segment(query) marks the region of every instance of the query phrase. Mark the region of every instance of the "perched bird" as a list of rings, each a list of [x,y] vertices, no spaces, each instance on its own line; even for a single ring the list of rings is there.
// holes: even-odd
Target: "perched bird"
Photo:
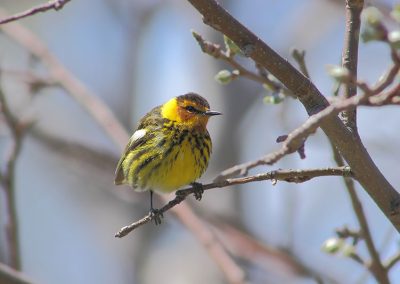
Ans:
[[[164,193],[169,193],[176,190],[185,185],[193,184],[197,190],[196,199],[201,199],[202,189],[201,184],[194,183],[205,171],[208,165],[212,147],[211,139],[206,127],[209,117],[222,114],[219,112],[210,110],[209,104],[206,99],[195,93],[189,93],[171,99],[162,105],[154,108],[141,119],[137,128],[130,139],[118,163],[115,174],[115,185],[127,184],[139,191],[150,190],[150,211],[156,224],[160,224],[162,215],[159,211],[153,208],[153,191]]]

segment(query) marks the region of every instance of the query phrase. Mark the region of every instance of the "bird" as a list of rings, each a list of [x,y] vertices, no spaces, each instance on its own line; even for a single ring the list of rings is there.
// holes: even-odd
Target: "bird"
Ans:
[[[169,193],[177,190],[183,186],[191,184],[195,190],[195,197],[200,201],[203,191],[202,184],[195,182],[207,169],[212,149],[212,142],[207,127],[208,119],[213,116],[222,114],[217,111],[212,111],[206,99],[195,93],[191,92],[172,98],[161,105],[155,107],[141,118],[136,130],[130,138],[125,149],[122,154],[115,171],[115,185],[127,184],[137,191],[150,191],[150,215],[157,225],[161,223],[162,213],[153,207],[153,192],[162,193]]]

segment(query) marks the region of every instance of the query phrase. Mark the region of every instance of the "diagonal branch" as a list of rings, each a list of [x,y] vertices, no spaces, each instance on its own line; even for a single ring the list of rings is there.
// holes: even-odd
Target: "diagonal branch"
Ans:
[[[295,170],[278,170],[246,177],[222,180],[207,184],[202,185],[203,190],[207,190],[217,188],[221,188],[241,184],[260,181],[271,180],[274,185],[278,181],[282,181],[296,183],[301,183],[317,177],[326,176],[341,176],[352,177],[353,175],[349,167],[339,167],[337,168],[325,168],[317,169]],[[160,213],[164,213],[182,202],[189,195],[195,193],[195,187],[190,187],[178,191],[176,197],[170,201],[163,207],[159,209]],[[135,229],[149,222],[153,219],[154,215],[148,214],[140,220],[122,228],[116,233],[115,237],[121,238],[125,236]]]
[[[52,9],[57,10],[58,10],[62,9],[65,4],[72,0],[54,0],[37,6],[20,13],[18,13],[14,15],[0,19],[0,25],[4,24],[24,18],[41,12],[45,12]]]

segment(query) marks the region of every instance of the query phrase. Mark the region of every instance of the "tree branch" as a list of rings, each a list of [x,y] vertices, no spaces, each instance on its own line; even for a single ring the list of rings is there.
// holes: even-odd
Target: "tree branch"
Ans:
[[[65,4],[71,0],[54,0],[37,6],[20,13],[10,16],[0,20],[0,25],[4,24],[24,18],[41,12],[45,12],[52,9],[59,11],[58,10],[62,9]]]
[[[263,66],[287,87],[291,91],[296,95],[310,115],[320,112],[329,106],[328,102],[311,81],[280,56],[260,39],[235,19],[214,0],[188,0],[203,16],[204,23],[223,33],[231,39],[243,52],[247,56],[251,58],[257,63]],[[337,116],[331,115],[322,120],[320,126],[329,138],[331,139],[353,171],[357,179],[393,225],[400,232],[400,195],[386,179],[379,170],[374,163],[357,135],[349,131]]]
[[[400,260],[400,252],[396,254],[388,260],[385,266],[387,270],[388,271],[396,265]]]
[[[381,283],[389,283],[387,272],[388,270],[384,267],[382,263],[378,252],[373,241],[372,235],[369,226],[362,204],[358,196],[356,191],[354,182],[352,179],[344,177],[344,181],[345,185],[350,197],[352,206],[358,221],[359,225],[361,229],[361,236],[365,241],[368,251],[371,257],[371,263],[367,266],[376,279]],[[331,145],[334,156],[335,161],[338,166],[341,167],[345,166],[342,158],[332,143]],[[362,265],[366,265],[367,263],[361,262]]]
[[[274,186],[277,181],[281,181],[297,183],[301,183],[316,177],[327,176],[341,176],[352,177],[353,175],[349,167],[340,167],[336,168],[325,168],[317,169],[295,170],[278,170],[246,177],[222,180],[207,184],[202,185],[203,189],[207,190],[215,188],[219,188],[259,181],[271,180]],[[158,210],[163,213],[169,210],[183,201],[188,195],[192,194],[196,191],[195,187],[191,187],[177,191],[176,197],[167,203],[167,204]],[[148,214],[140,220],[122,228],[115,235],[115,237],[121,238],[125,236],[135,229],[151,221],[154,216],[150,214]]]
[[[308,78],[310,78],[310,77],[305,61],[305,56],[306,52],[303,50],[301,51],[297,49],[293,49],[291,53],[292,57],[295,59],[299,66],[300,70],[303,74],[305,76]]]
[[[358,51],[358,47],[360,30],[361,21],[360,17],[364,4],[364,0],[346,0],[345,10],[346,12],[346,18],[345,37],[342,58],[342,66],[347,69],[352,77],[357,80]],[[345,125],[357,134],[356,108],[352,108],[354,109],[343,111],[341,114],[341,118]],[[344,98],[349,98],[357,94],[357,88],[355,85],[347,84],[345,87]]]
[[[345,37],[342,58],[342,66],[349,71],[349,76],[355,81],[357,81],[358,49],[361,20],[360,16],[364,5],[364,0],[346,0],[345,10],[346,12],[346,24]],[[361,234],[366,243],[367,249],[371,258],[371,262],[367,267],[375,278],[380,283],[389,283],[388,273],[382,263],[378,252],[375,246],[366,216],[361,202],[356,191],[354,181],[348,178],[344,178],[345,185],[350,197],[353,209],[356,215],[361,230]],[[357,118],[356,107],[341,112],[341,118],[345,125],[357,135]],[[351,98],[357,94],[357,86],[354,84],[346,84],[343,98]],[[331,144],[337,166],[345,166],[344,161],[332,143]],[[373,94],[364,94],[365,98]]]

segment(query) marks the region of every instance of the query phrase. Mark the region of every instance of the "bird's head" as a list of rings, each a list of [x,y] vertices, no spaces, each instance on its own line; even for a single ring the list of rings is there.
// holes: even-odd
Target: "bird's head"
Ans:
[[[199,130],[205,130],[209,117],[216,115],[221,115],[221,113],[216,111],[211,111],[208,103],[206,99],[197,94],[193,93],[189,93],[171,99],[162,106],[161,111],[163,117],[176,122],[182,126]]]

